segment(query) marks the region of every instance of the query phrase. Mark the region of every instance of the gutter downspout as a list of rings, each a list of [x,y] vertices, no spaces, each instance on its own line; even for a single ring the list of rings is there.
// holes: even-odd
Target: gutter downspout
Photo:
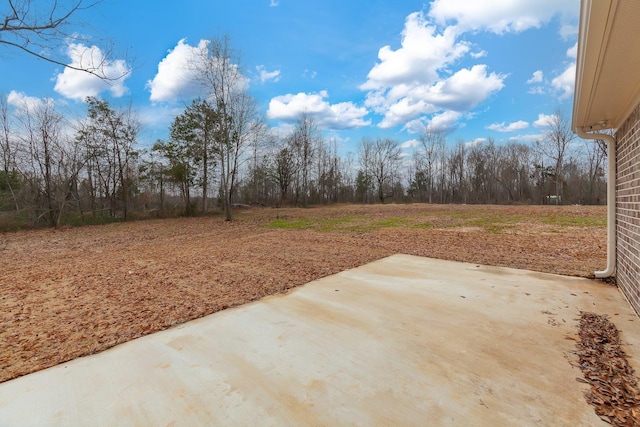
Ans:
[[[615,192],[616,188],[616,170],[615,147],[616,141],[615,137],[604,133],[587,133],[584,128],[577,127],[576,134],[583,139],[599,140],[603,140],[607,142],[608,173],[607,176],[607,265],[605,270],[594,272],[596,278],[606,278],[614,275],[616,267],[616,206],[616,196]]]

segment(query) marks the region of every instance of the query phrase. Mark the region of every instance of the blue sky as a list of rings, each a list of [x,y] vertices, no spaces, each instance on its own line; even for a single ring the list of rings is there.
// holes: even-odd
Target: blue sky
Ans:
[[[0,93],[13,105],[36,98],[50,98],[70,114],[82,114],[86,95],[100,96],[115,106],[131,105],[137,110],[145,128],[140,140],[144,146],[168,135],[168,125],[197,92],[189,83],[187,63],[203,40],[229,34],[232,46],[240,55],[240,66],[267,122],[277,133],[284,134],[303,111],[312,116],[326,138],[337,140],[341,152],[353,151],[361,137],[391,136],[410,147],[420,131],[430,129],[446,132],[448,143],[492,138],[498,143],[511,140],[529,142],[541,137],[546,118],[560,108],[570,117],[573,95],[579,0],[434,0],[430,2],[387,0],[244,0],[226,1],[106,0],[75,15],[74,25],[64,30],[82,36],[79,41],[68,40],[48,53],[68,63],[78,63],[88,47],[96,59],[109,50],[108,70],[116,75],[131,69],[127,77],[109,85],[91,76],[63,68],[0,45]]]

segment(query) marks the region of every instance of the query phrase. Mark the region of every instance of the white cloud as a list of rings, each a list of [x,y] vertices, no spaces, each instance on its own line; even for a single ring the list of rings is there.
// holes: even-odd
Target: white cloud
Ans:
[[[338,150],[347,150],[352,147],[350,147],[351,137],[347,136],[343,136],[339,134],[339,130],[328,130],[324,135],[326,140],[330,145],[335,144]]]
[[[267,113],[268,118],[284,120],[297,120],[303,112],[310,114],[315,114],[320,113],[329,109],[329,104],[324,100],[328,95],[325,90],[317,94],[313,94],[299,93],[295,95],[291,94],[275,97],[270,101]]]
[[[167,55],[158,65],[158,71],[153,80],[147,81],[147,88],[151,91],[150,100],[153,102],[175,102],[179,100],[190,99],[199,95],[202,91],[201,87],[197,84],[196,79],[194,62],[197,58],[201,58],[206,51],[209,42],[205,40],[200,40],[197,46],[191,46],[186,43],[185,39],[181,39],[174,49],[170,50]]]
[[[534,72],[532,76],[526,83],[529,84],[539,83],[543,82],[544,78],[544,74],[542,70],[538,70]]]
[[[56,76],[54,90],[66,98],[81,100],[89,96],[96,96],[101,93],[107,91],[114,97],[120,97],[126,94],[129,89],[123,84],[129,76],[132,70],[124,60],[108,60],[100,48],[96,46],[87,46],[81,43],[69,43],[67,53],[71,61],[68,65],[77,68],[95,70],[96,74],[104,77],[104,79],[92,74],[72,68],[66,68]]]
[[[438,110],[421,100],[414,100],[406,97],[388,106],[383,119],[378,126],[381,128],[389,128],[408,123],[414,118],[422,114],[428,114],[436,112]]]
[[[577,41],[573,46],[566,50],[567,57],[572,59],[572,60],[564,71],[551,80],[551,87],[554,92],[559,93],[560,99],[565,99],[571,97],[573,94],[575,82],[576,66],[575,60],[577,56]]]
[[[377,91],[367,94],[366,105],[372,107],[376,112],[383,113],[384,117],[379,126],[384,129],[404,124],[421,115],[435,113],[439,111],[448,111],[465,112],[474,108],[492,94],[503,88],[505,76],[494,73],[487,73],[486,65],[476,65],[469,69],[463,68],[448,78],[430,85],[423,85],[415,83],[399,85],[384,91]]]
[[[470,148],[482,145],[487,142],[487,139],[482,137],[478,138],[477,138],[472,141],[465,142],[465,147]]]
[[[574,90],[576,67],[575,59],[577,55],[577,42],[566,51],[567,57],[574,59],[567,65],[565,70],[550,81],[546,80],[542,71],[538,70],[534,72],[531,78],[527,80],[527,84],[533,85],[527,93],[534,94],[550,94],[559,95],[559,99],[565,99],[571,96]]]
[[[60,115],[59,110],[53,111],[52,108],[55,108],[55,104],[65,104],[65,101],[54,101],[54,99],[46,97],[40,98],[26,95],[25,93],[12,90],[6,97],[7,105],[14,108],[16,113],[20,115],[29,115],[26,117],[34,117],[42,112],[46,109],[56,115]],[[73,139],[75,137],[76,121],[75,119],[64,118],[60,116],[62,120],[59,124],[60,126],[58,130],[61,138]],[[28,137],[29,126],[19,126],[15,128],[15,134],[17,138]],[[26,125],[26,123],[21,124]]]
[[[401,47],[394,51],[389,45],[381,48],[378,55],[379,60],[369,72],[365,83],[360,86],[361,90],[367,91],[365,105],[384,117],[378,125],[381,128],[390,128],[401,125],[412,133],[419,128],[424,129],[427,115],[448,113],[448,117],[463,117],[464,113],[474,108],[492,94],[504,88],[505,75],[489,72],[485,64],[478,64],[468,68],[463,68],[456,71],[451,69],[456,62],[466,55],[472,56],[469,43],[457,40],[455,31],[451,28],[440,30],[429,22],[421,11],[409,15],[406,19],[401,42]],[[482,57],[486,52],[475,53],[475,57]]]
[[[475,59],[478,59],[484,57],[488,55],[488,52],[484,50],[482,50],[478,52],[474,52],[470,53],[470,56]]]
[[[255,67],[259,74],[259,78],[261,83],[266,83],[264,82],[271,81],[276,82],[280,80],[280,70],[268,71],[266,70],[264,65],[259,65]]]
[[[561,92],[560,98],[565,99],[569,97],[573,94],[575,82],[576,67],[576,63],[573,63],[568,66],[566,70],[551,81],[551,84],[556,91]]]
[[[579,0],[539,0],[535,1],[527,0],[486,0],[482,1],[474,0],[434,0],[431,4],[429,16],[442,25],[454,22],[459,33],[470,31],[484,30],[499,34],[524,31],[531,28],[539,28],[558,14],[575,18],[579,9]]]
[[[578,35],[579,29],[578,25],[570,24],[566,23],[568,24],[563,24],[560,29],[560,35],[563,40],[567,40],[574,37]]]
[[[546,88],[547,82],[545,82],[544,74],[542,70],[538,70],[533,73],[531,78],[526,81],[527,85],[534,85],[526,92],[530,94],[541,95],[545,94],[549,91]]]
[[[548,115],[541,113],[538,115],[538,119],[532,124],[536,127],[548,127],[555,119],[555,115]]]
[[[540,86],[535,86],[537,87],[533,87],[526,93],[537,95],[543,95],[547,93],[547,92],[544,87]]]
[[[279,139],[283,139],[289,136],[293,132],[295,128],[295,124],[293,123],[280,122],[275,126],[270,128],[270,132],[274,137]]]
[[[275,7],[279,6],[279,1],[277,0],[270,0],[270,2],[269,6],[271,7]]]
[[[415,134],[423,132],[425,129],[428,121],[424,116],[419,118],[415,119],[408,122],[404,125],[403,130],[405,130],[410,134]]]
[[[27,112],[36,110],[44,105],[53,103],[53,100],[49,98],[42,98],[32,97],[25,94],[25,93],[13,90],[6,96],[7,104],[12,106],[19,111]]]
[[[481,102],[493,93],[505,87],[503,81],[507,76],[494,73],[487,74],[487,65],[475,65],[470,69],[463,68],[447,79],[439,82],[429,88],[428,92],[425,99],[430,102],[441,107],[448,108],[458,111],[465,111],[473,109]]]
[[[411,140],[406,141],[401,144],[400,147],[402,150],[406,150],[412,148],[418,147],[420,144],[420,142],[419,141],[415,139],[411,139]]]
[[[166,130],[173,121],[175,117],[184,112],[184,107],[177,105],[173,106],[168,104],[152,104],[148,106],[140,108],[138,116],[142,124],[145,129],[151,129],[162,128]]]
[[[529,127],[529,123],[525,121],[519,121],[513,122],[505,125],[505,122],[492,124],[486,127],[487,129],[492,130],[499,132],[511,132],[520,130],[525,129]]]
[[[316,124],[321,128],[336,129],[343,129],[356,128],[371,125],[370,120],[363,119],[368,113],[367,109],[363,107],[358,107],[351,102],[344,102],[335,104],[331,104],[324,99],[329,97],[327,91],[322,91],[318,93],[308,94],[305,93],[291,94],[275,97],[270,101],[267,113],[267,118],[288,121],[298,120],[301,114],[305,113],[315,120]]]
[[[438,132],[448,133],[454,130],[457,126],[457,122],[462,118],[462,114],[458,112],[452,111],[447,111],[433,116],[426,126],[427,131],[431,131]]]
[[[167,55],[158,65],[158,71],[153,79],[147,82],[147,87],[150,91],[150,101],[155,102],[174,102],[188,100],[198,97],[205,97],[209,95],[203,85],[203,79],[199,70],[218,66],[214,58],[208,57],[209,40],[200,40],[197,46],[189,46],[184,39],[180,39],[174,49],[170,50]],[[235,84],[233,89],[240,90],[247,90],[249,83],[249,79],[242,75],[237,64],[230,64],[230,70],[234,75]]]
[[[401,48],[394,51],[390,46],[385,46],[380,49],[378,55],[379,61],[370,71],[366,82],[361,86],[361,90],[377,90],[413,81],[429,84],[438,80],[438,71],[465,55],[470,49],[467,42],[457,42],[454,32],[446,29],[439,35],[435,26],[429,24],[421,12],[411,13],[406,19],[405,26],[402,35]]]

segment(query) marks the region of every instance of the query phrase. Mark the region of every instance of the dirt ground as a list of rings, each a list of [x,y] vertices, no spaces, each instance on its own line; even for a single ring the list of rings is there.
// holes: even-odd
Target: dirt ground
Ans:
[[[415,204],[411,205],[350,205],[303,209],[250,208],[238,211],[234,222],[225,222],[221,216],[143,221],[57,230],[21,231],[0,236],[0,382],[81,356],[98,352],[115,345],[223,309],[287,290],[315,279],[397,253],[587,277],[606,266],[606,207],[550,206],[446,206]]]

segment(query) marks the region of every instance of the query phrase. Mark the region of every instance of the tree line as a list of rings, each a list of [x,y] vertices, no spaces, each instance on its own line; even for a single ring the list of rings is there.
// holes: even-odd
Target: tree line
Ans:
[[[0,230],[29,226],[83,224],[133,218],[204,214],[220,209],[230,221],[235,208],[242,205],[299,206],[339,203],[377,203],[398,202],[505,204],[598,204],[606,202],[605,151],[602,143],[577,140],[561,110],[552,116],[540,140],[533,143],[509,142],[498,145],[491,139],[480,142],[448,144],[442,132],[425,130],[407,146],[390,137],[362,138],[355,152],[340,155],[337,141],[323,137],[312,116],[302,113],[288,134],[275,133],[264,123],[226,37],[212,41],[194,64],[203,96],[191,102],[171,123],[168,139],[143,146],[140,140],[141,124],[133,108],[112,107],[107,101],[92,97],[86,98],[87,114],[82,119],[70,121],[51,100],[25,101],[20,105],[9,105],[5,96],[0,101]]]

